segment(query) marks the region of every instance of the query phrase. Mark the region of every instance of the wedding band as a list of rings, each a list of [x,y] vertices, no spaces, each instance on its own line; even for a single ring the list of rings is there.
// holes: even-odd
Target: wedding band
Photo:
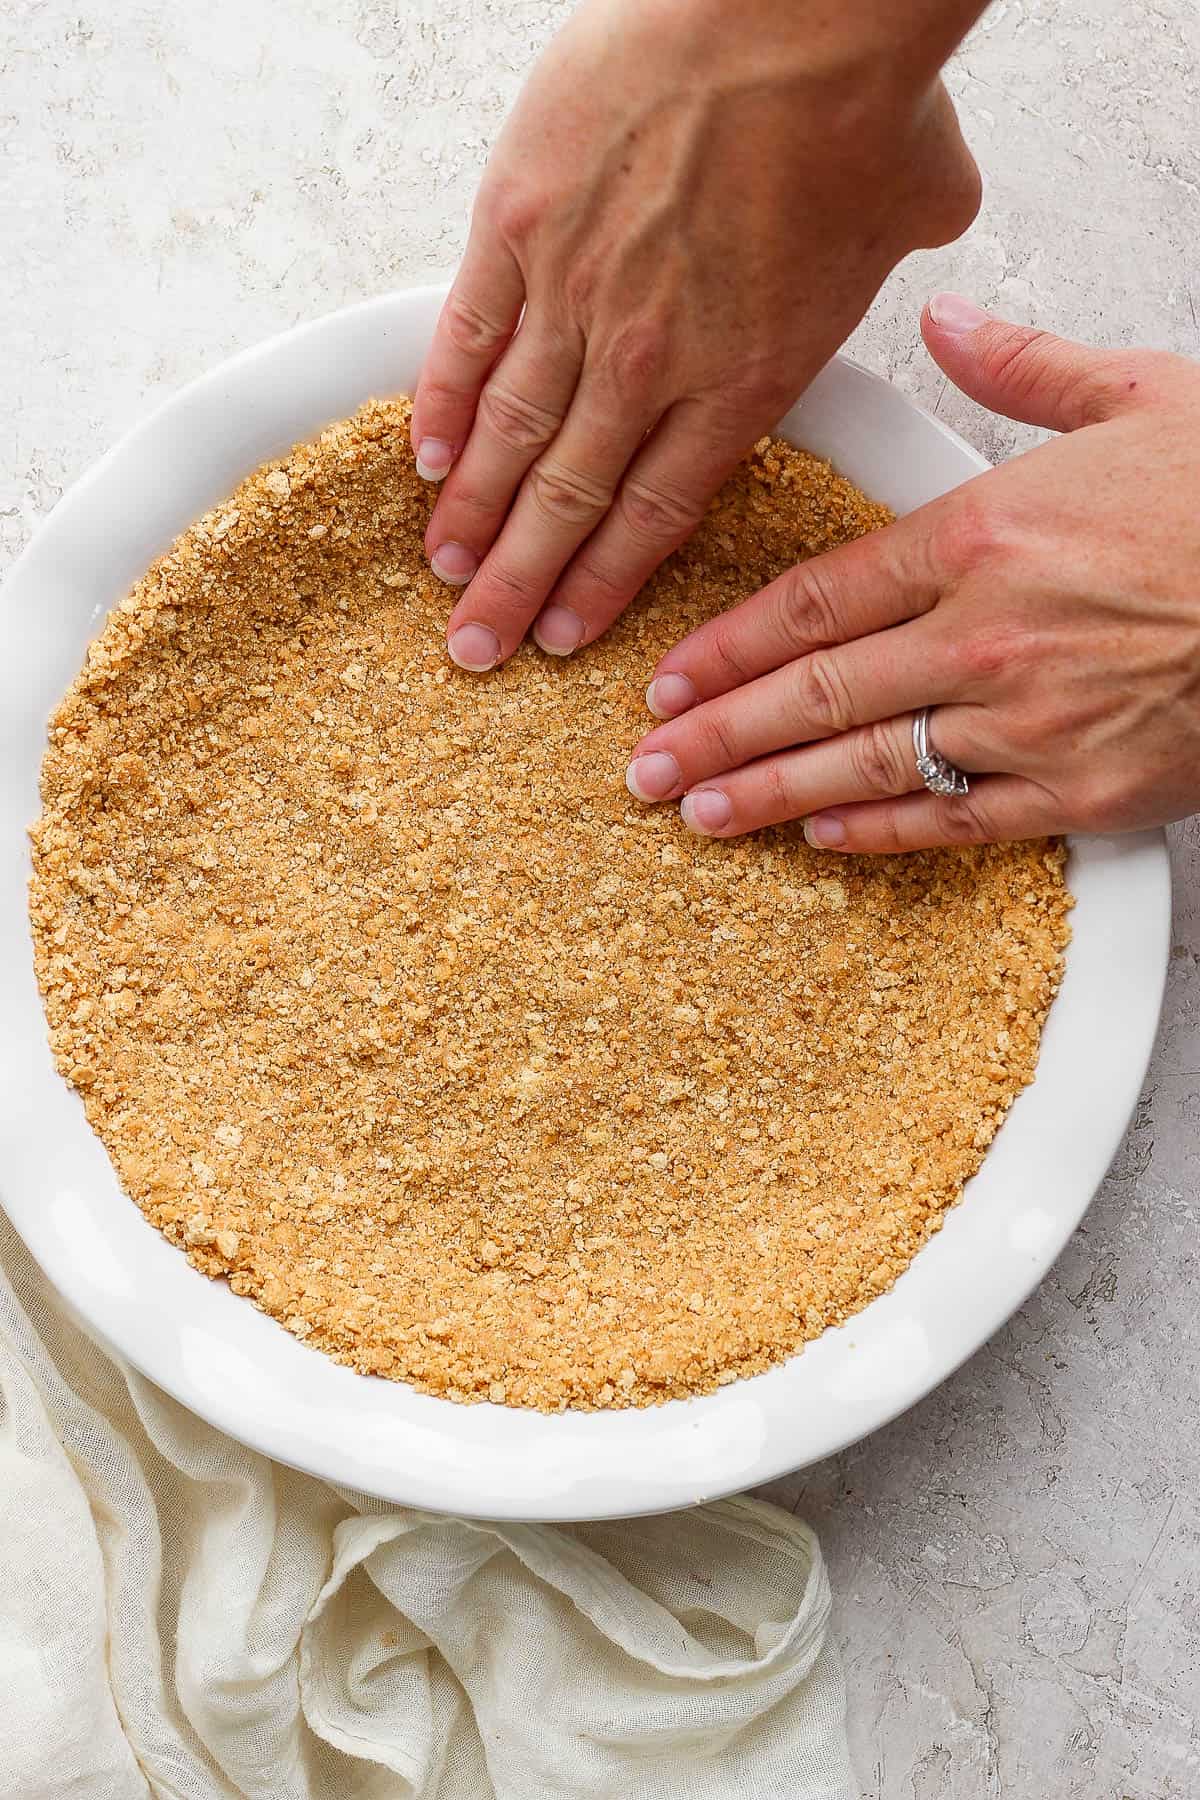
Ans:
[[[914,715],[912,731],[917,772],[928,790],[940,796],[949,797],[965,796],[969,790],[968,776],[933,748],[929,734],[930,707],[924,707]]]

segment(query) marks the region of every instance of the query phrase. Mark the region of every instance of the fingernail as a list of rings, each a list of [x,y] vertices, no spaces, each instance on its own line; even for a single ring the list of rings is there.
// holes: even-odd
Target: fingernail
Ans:
[[[929,300],[928,309],[933,322],[944,331],[952,335],[964,335],[972,332],[988,320],[990,315],[969,298],[953,292],[943,292],[935,295]]]
[[[718,789],[699,789],[685,796],[681,803],[681,816],[688,829],[700,835],[711,835],[725,827],[729,822],[732,812],[731,804],[726,794]]]
[[[453,460],[454,452],[451,443],[433,438],[425,438],[420,441],[416,453],[416,467],[418,475],[425,480],[440,481],[446,476]]]
[[[544,609],[535,621],[531,631],[534,641],[544,651],[555,656],[567,656],[578,647],[584,635],[584,626],[582,620],[570,610],[558,604],[551,604]]]
[[[467,624],[458,628],[448,639],[448,650],[452,660],[462,669],[472,672],[485,672],[495,667],[500,659],[500,645],[497,635],[488,627],[478,624]]]
[[[834,849],[843,847],[846,842],[846,830],[841,820],[831,815],[816,814],[809,817],[804,821],[804,833],[806,840],[811,847]]]
[[[440,579],[452,585],[461,586],[467,584],[475,574],[479,563],[478,557],[465,546],[451,542],[439,546],[433,553],[430,560],[433,571]]]
[[[651,752],[636,758],[629,765],[626,772],[626,784],[631,794],[640,801],[651,802],[665,799],[681,785],[681,773],[675,758],[666,752]]]
[[[646,705],[654,717],[664,720],[675,718],[696,704],[698,695],[693,683],[689,678],[681,674],[670,673],[652,680],[646,692]]]

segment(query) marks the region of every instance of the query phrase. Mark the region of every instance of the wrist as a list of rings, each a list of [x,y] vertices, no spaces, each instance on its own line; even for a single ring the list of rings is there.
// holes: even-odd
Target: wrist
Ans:
[[[948,242],[968,227],[979,206],[978,176],[939,73],[946,56],[983,6],[983,0],[907,0],[898,26],[895,0],[593,0],[609,7],[609,30],[617,37],[637,31],[642,41],[625,52],[648,69],[670,67],[677,91],[689,93],[707,115],[733,131],[731,154],[736,154],[737,133],[773,143],[779,165],[801,170],[813,160],[830,173],[833,187],[864,208],[875,190],[885,196],[900,237],[912,236],[907,248]]]

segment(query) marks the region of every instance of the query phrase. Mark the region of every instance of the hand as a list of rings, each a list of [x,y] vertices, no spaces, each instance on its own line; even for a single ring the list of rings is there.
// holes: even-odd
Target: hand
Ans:
[[[978,204],[978,177],[935,71],[980,4],[965,0],[914,0],[909,43],[878,23],[891,0],[846,0],[839,10],[787,0],[587,0],[539,63],[501,136],[478,194],[466,256],[444,308],[414,401],[413,442],[422,474],[445,479],[425,540],[435,573],[468,589],[449,620],[450,655],[463,667],[483,671],[512,655],[532,623],[541,648],[562,655],[598,637],[694,526],[731,468],[790,405],[861,317],[889,269],[913,247],[944,243],[968,226]],[[941,36],[927,44],[917,25],[930,12],[942,21]]]
[[[961,487],[883,530],[800,565],[737,608],[706,623],[661,659],[647,696],[652,712],[671,718],[639,743],[627,779],[643,801],[682,797],[683,818],[694,831],[724,837],[803,816],[810,844],[843,851],[874,852],[1158,825],[1200,810],[1200,364],[1155,351],[1095,350],[991,318],[957,296],[938,296],[922,319],[926,344],[938,364],[970,397],[1010,417],[1068,433]],[[973,776],[966,798],[941,798],[925,792],[914,768],[912,709],[930,705],[935,749]]]

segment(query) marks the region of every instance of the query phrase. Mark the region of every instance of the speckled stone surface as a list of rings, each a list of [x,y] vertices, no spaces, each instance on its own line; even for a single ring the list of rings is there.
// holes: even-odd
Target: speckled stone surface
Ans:
[[[829,1556],[850,1687],[852,1740],[864,1791],[873,1800],[1193,1800],[1200,1792],[1200,1357],[1197,1189],[1200,1178],[1200,832],[1174,832],[1178,920],[1165,1019],[1146,1093],[1120,1155],[1085,1224],[1031,1303],[937,1394],[875,1437],[774,1490],[815,1523]],[[0,15],[0,551],[13,555],[65,486],[156,399],[233,351],[298,320],[453,265],[484,153],[535,50],[569,8],[560,0],[210,0],[205,6],[10,0]],[[986,417],[947,386],[920,348],[915,319],[925,293],[952,284],[1018,316],[1103,342],[1142,341],[1199,353],[1200,19],[1193,0],[1000,0],[959,57],[951,79],[988,184],[984,213],[963,243],[912,259],[890,282],[852,347],[996,457],[1024,446],[1035,434]]]

